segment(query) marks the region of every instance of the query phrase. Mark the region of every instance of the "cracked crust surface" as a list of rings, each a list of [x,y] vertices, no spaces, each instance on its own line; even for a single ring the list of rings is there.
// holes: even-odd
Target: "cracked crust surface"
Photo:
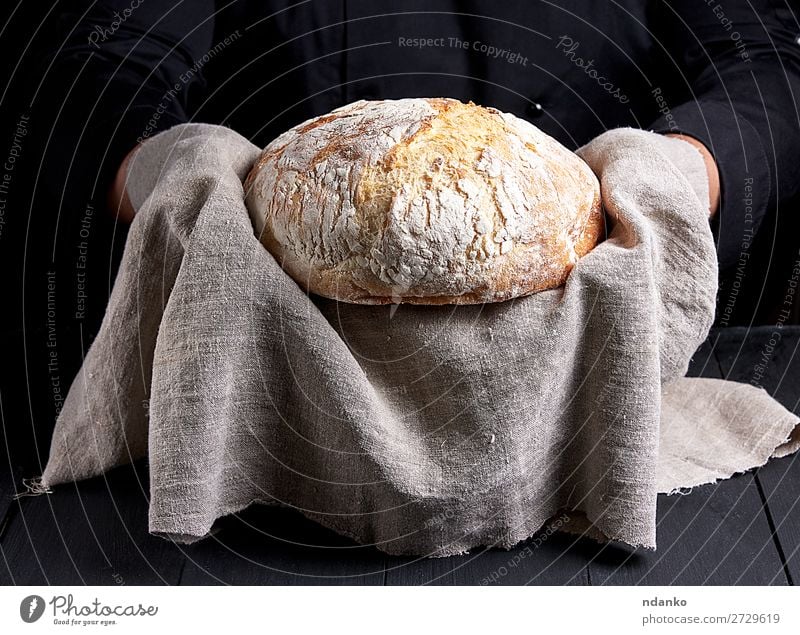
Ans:
[[[268,144],[245,181],[246,203],[259,239],[293,279],[309,292],[351,303],[471,304],[502,301],[562,285],[576,261],[594,247],[604,231],[598,180],[581,159],[527,121],[499,111],[444,97],[355,102],[292,128]]]

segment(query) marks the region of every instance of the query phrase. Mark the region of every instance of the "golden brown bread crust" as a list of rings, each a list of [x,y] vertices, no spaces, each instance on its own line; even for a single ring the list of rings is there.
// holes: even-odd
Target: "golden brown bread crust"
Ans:
[[[562,285],[577,260],[593,248],[605,232],[597,179],[582,160],[527,122],[494,109],[440,98],[356,102],[290,129],[267,146],[245,181],[247,205],[261,241],[290,275],[306,290],[338,300],[359,303],[473,304],[506,300]]]

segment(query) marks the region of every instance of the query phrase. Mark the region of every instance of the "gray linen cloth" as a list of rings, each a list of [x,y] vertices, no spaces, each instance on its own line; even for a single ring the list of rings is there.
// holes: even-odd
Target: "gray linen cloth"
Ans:
[[[705,207],[707,187],[700,155],[686,143],[626,128],[605,133],[579,152],[601,179],[610,226],[609,238],[577,263],[564,287],[508,302],[478,306],[358,306],[306,295],[259,243],[244,204],[242,182],[260,150],[231,129],[188,123],[162,133],[143,144],[129,168],[129,191],[137,212],[102,326],[58,416],[48,464],[34,491],[101,474],[112,467],[149,455],[151,532],[184,543],[207,537],[216,519],[258,502],[290,506],[327,527],[392,554],[451,555],[482,545],[510,547],[532,535],[557,513],[573,519],[560,528],[654,549],[657,493],[676,491],[730,476],[797,449],[800,439],[790,438],[799,421],[760,388],[720,380],[683,378],[692,354],[707,335],[714,312],[717,268]]]

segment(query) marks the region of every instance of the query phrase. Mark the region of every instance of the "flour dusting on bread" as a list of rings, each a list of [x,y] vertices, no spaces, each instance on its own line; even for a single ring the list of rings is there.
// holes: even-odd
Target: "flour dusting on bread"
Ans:
[[[593,173],[580,158],[529,123],[510,114],[445,98],[358,101],[303,123],[282,134],[266,147],[245,183],[247,205],[260,241],[297,282],[311,292],[342,301],[371,304],[406,302],[426,304],[477,303],[505,300],[562,285],[574,263],[595,245],[603,230],[598,183]]]

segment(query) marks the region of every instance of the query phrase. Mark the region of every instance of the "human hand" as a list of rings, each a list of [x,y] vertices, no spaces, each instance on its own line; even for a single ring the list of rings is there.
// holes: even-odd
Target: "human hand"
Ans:
[[[717,178],[716,192],[712,192],[708,167],[705,156],[695,144],[673,136],[632,128],[617,128],[605,132],[577,150],[577,154],[588,163],[600,180],[603,193],[604,207],[614,195],[613,190],[619,186],[619,179],[607,179],[605,173],[618,167],[618,163],[627,156],[628,146],[632,144],[638,148],[637,152],[641,155],[641,149],[649,147],[655,154],[646,159],[642,155],[637,159],[654,165],[641,165],[633,172],[626,163],[627,174],[624,178],[636,180],[660,166],[657,170],[663,170],[667,164],[671,164],[683,176],[684,188],[696,198],[691,204],[695,214],[704,212],[707,219],[711,206],[711,200],[719,198],[719,183]]]
[[[133,156],[140,146],[138,144],[125,156],[118,169],[114,179],[109,189],[107,200],[109,212],[122,222],[130,223],[136,214],[126,189],[127,173],[128,166]]]
[[[710,152],[703,143],[692,137],[686,135],[675,133],[666,133],[665,136],[676,138],[691,144],[699,151],[703,158],[708,176],[709,206],[709,213],[712,218],[715,215],[719,207],[720,197],[720,182],[719,171],[715,160]]]

